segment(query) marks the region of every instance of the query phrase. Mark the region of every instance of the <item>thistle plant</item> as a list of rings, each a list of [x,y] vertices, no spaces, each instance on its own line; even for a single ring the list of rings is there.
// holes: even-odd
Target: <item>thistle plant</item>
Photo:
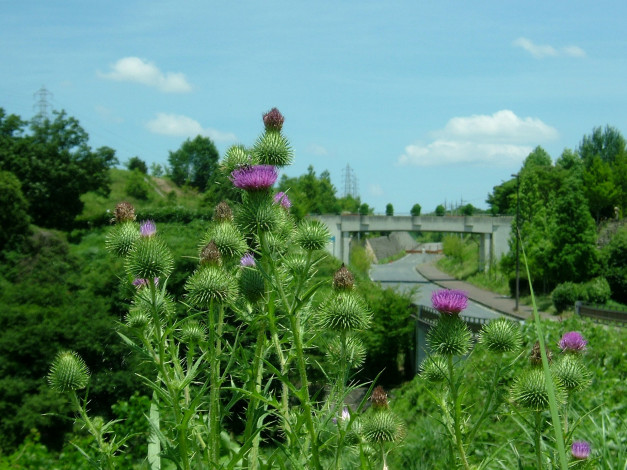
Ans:
[[[297,222],[290,213],[291,203],[287,193],[273,191],[280,169],[292,162],[294,154],[283,132],[284,116],[275,108],[263,116],[265,130],[250,150],[240,145],[228,149],[219,167],[241,194],[242,203],[232,207],[220,201],[198,244],[196,268],[187,275],[182,298],[174,298],[167,288],[175,261],[154,220],[137,221],[131,204],[120,203],[106,241],[108,251],[124,260],[125,276],[119,280],[130,294],[128,311],[118,331],[121,339],[150,366],[140,378],[152,393],[151,409],[145,410],[151,432],[145,448],[148,468],[218,469],[303,468],[309,469],[372,468],[373,461],[385,466],[388,451],[402,436],[402,423],[385,407],[379,407],[374,393],[372,409],[363,414],[368,396],[349,411],[345,398],[358,384],[352,382],[352,372],[362,365],[366,353],[359,334],[370,325],[371,313],[355,286],[353,275],[342,265],[331,279],[320,279],[316,272],[330,237],[327,227],[314,219]],[[88,417],[87,400],[80,401],[75,393],[87,385],[86,364],[74,353],[65,353],[56,360],[50,372],[50,385],[61,393],[69,393],[78,419],[90,429],[104,458],[100,468],[114,468],[120,448],[112,432],[115,422],[99,427]],[[309,352],[319,348],[330,365],[320,370],[329,383],[311,382],[312,367],[322,367],[310,360]]]

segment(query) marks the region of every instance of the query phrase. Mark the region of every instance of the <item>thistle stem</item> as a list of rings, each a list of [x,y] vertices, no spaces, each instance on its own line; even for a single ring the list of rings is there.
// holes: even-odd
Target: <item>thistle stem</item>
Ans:
[[[535,412],[534,440],[535,450],[537,469],[542,470],[543,466],[542,461],[541,436],[541,427],[542,421],[541,412]]]
[[[453,422],[455,439],[458,452],[464,467],[467,470],[471,470],[467,460],[462,439],[461,426],[461,403],[458,392],[458,387],[454,377],[453,356],[448,354],[448,366],[450,386],[453,403]]]

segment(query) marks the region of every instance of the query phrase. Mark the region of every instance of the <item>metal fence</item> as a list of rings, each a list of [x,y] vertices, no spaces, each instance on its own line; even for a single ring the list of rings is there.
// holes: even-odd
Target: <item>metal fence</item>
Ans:
[[[593,319],[594,321],[612,323],[620,326],[627,327],[627,308],[607,308],[606,306],[598,305],[583,304],[580,300],[575,303],[575,313],[578,315],[587,317]]]

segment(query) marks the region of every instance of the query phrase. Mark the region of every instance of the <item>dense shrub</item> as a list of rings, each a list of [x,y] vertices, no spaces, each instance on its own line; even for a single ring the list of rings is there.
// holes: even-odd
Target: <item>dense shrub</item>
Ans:
[[[569,308],[572,308],[577,300],[582,300],[582,290],[581,285],[571,282],[564,282],[566,283],[559,284],[553,291],[551,295],[552,301],[557,313],[560,313]]]
[[[625,227],[617,233],[603,250],[604,268],[605,276],[608,282],[612,292],[612,298],[618,302],[627,303],[627,227]]]
[[[145,180],[145,174],[140,171],[140,170],[136,169],[131,172],[126,185],[125,190],[126,194],[137,199],[142,200],[147,200],[150,189],[149,185]]]
[[[587,282],[581,286],[582,301],[597,304],[604,304],[611,298],[611,292],[610,285],[606,279],[602,277],[597,277]]]

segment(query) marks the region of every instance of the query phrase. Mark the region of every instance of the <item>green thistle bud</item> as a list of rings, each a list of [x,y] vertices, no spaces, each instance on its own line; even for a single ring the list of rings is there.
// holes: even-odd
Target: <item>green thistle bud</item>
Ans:
[[[483,327],[479,336],[479,342],[485,345],[490,352],[503,353],[516,351],[520,349],[522,344],[522,337],[518,324],[504,318],[500,318],[490,322]]]
[[[558,380],[562,383],[565,389],[569,392],[583,389],[590,385],[590,374],[578,356],[571,354],[566,354],[561,356],[560,360],[553,364],[553,373]]]
[[[198,344],[204,341],[206,336],[206,330],[204,326],[199,322],[195,320],[186,320],[181,327],[181,331],[180,335],[182,342],[188,345]]]
[[[188,292],[187,299],[190,304],[199,308],[208,307],[212,301],[223,304],[231,303],[235,300],[238,294],[237,281],[223,269],[219,267],[211,265],[203,266],[192,274],[185,284],[185,288]]]
[[[438,383],[444,381],[447,376],[448,366],[445,358],[439,355],[431,355],[424,360],[420,366],[421,372],[421,376],[426,380],[433,383]]]
[[[140,237],[139,229],[136,223],[129,221],[123,221],[111,229],[107,235],[105,242],[106,249],[117,256],[122,257],[126,256],[132,249],[135,243]]]
[[[135,307],[131,308],[125,318],[126,325],[130,328],[141,330],[145,329],[150,322],[150,316],[144,309]]]
[[[233,223],[224,221],[218,224],[214,224],[210,226],[202,240],[203,247],[206,247],[209,243],[213,242],[219,253],[225,262],[239,261],[240,257],[249,249],[241,233]]]
[[[323,250],[329,242],[330,238],[330,234],[326,225],[317,220],[304,219],[297,228],[295,236],[295,243],[303,249],[307,251]]]
[[[133,299],[133,305],[128,313],[137,317],[137,321],[141,321],[144,318],[152,318],[153,313],[156,311],[160,319],[172,318],[175,313],[175,304],[171,297],[167,295],[164,288],[157,288],[155,292],[154,305],[151,289],[141,288],[137,290]],[[128,316],[127,317],[127,325],[128,323]]]
[[[84,361],[76,352],[70,351],[65,351],[58,353],[51,366],[48,376],[48,382],[51,388],[59,392],[74,391],[82,389],[87,386],[89,379],[89,371]]]
[[[472,335],[465,322],[457,316],[441,315],[436,325],[431,328],[427,335],[427,342],[430,348],[434,353],[446,356],[450,355],[457,356],[465,355],[470,350]]]
[[[126,263],[126,272],[133,278],[150,279],[159,278],[163,279],[167,278],[172,271],[174,263],[172,255],[166,245],[156,236],[151,236],[139,238],[128,255]]]
[[[283,265],[292,276],[296,277],[301,276],[306,273],[308,267],[307,263],[307,259],[305,255],[301,253],[292,253],[285,258]]]
[[[360,367],[364,364],[366,356],[366,349],[362,341],[358,338],[354,336],[349,336],[346,338],[345,355],[347,366],[351,369],[355,369]],[[335,337],[328,343],[327,347],[326,356],[329,362],[333,364],[339,364],[342,359],[342,350],[340,338]]]
[[[401,420],[395,414],[388,410],[381,411],[372,413],[364,419],[362,426],[362,434],[367,441],[374,444],[389,442],[396,442],[402,440],[404,436],[404,426]]]
[[[354,277],[352,273],[342,264],[340,268],[334,273],[333,280],[333,287],[336,291],[345,290],[352,290],[354,286]]]
[[[233,214],[231,209],[229,205],[225,201],[221,201],[220,203],[215,206],[213,217],[213,221],[218,223],[225,222],[233,222]]]
[[[540,411],[548,409],[549,405],[549,397],[546,385],[545,375],[543,369],[539,368],[532,368],[525,371],[518,377],[515,380],[511,390],[511,397],[513,401],[523,407],[536,411]],[[554,388],[557,401],[561,405],[565,400],[565,391],[559,382],[554,380]]]
[[[249,302],[254,303],[262,299],[265,293],[265,284],[263,276],[256,268],[250,267],[241,267],[238,277],[240,291],[246,298]]]
[[[268,194],[256,194],[247,192],[242,195],[243,202],[238,208],[235,214],[235,221],[240,230],[245,233],[258,233],[259,231],[268,232],[275,230],[280,222],[281,218],[281,211],[280,206],[272,203],[272,197]]]
[[[265,133],[258,138],[252,150],[255,160],[264,165],[272,165],[278,167],[284,167],[290,165],[293,159],[293,152],[288,141],[280,132],[271,131]]]
[[[350,292],[342,291],[333,294],[321,307],[319,314],[319,321],[322,328],[326,328],[337,331],[362,330],[367,329],[371,319],[371,315],[364,301],[354,293]]]
[[[248,153],[245,147],[241,145],[233,145],[226,152],[220,166],[222,171],[229,176],[234,170],[243,166],[259,164],[250,153]]]

